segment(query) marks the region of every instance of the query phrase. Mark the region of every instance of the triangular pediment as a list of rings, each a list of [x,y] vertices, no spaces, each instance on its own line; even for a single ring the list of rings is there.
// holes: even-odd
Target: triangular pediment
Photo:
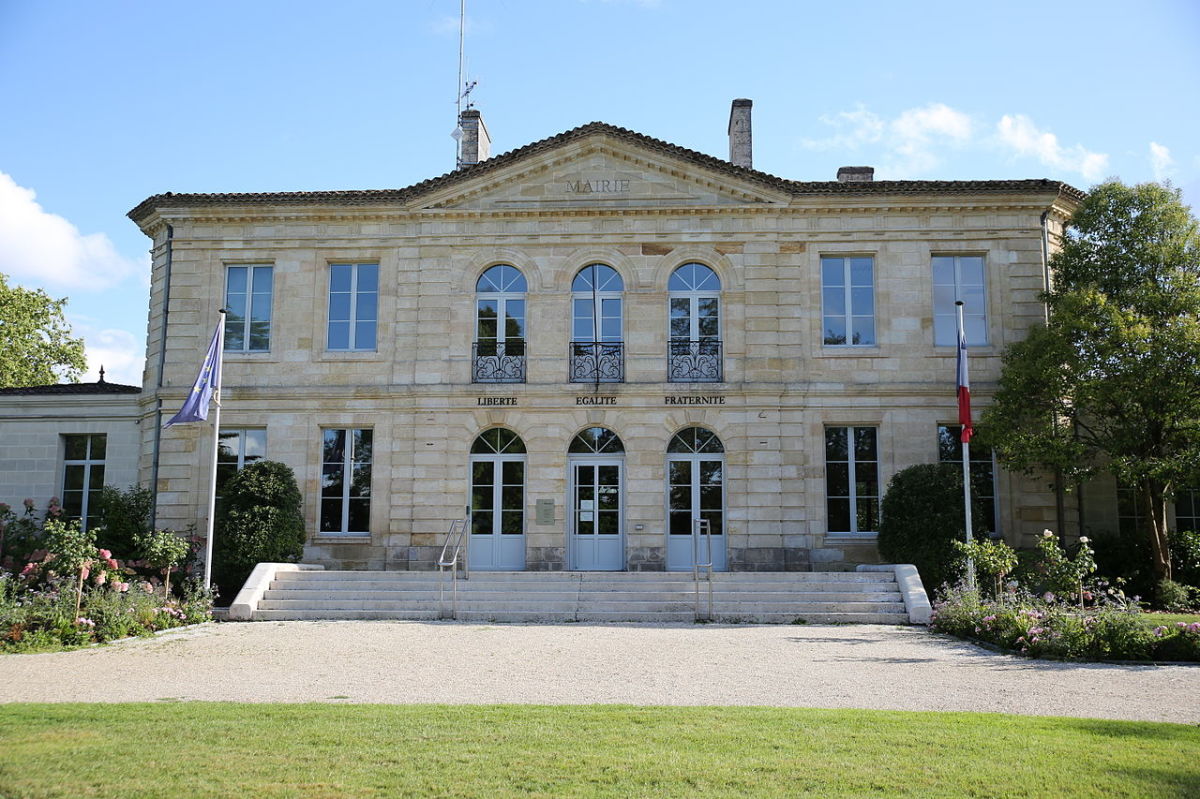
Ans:
[[[464,172],[462,181],[451,180],[415,200],[414,206],[444,210],[515,211],[654,207],[721,206],[788,202],[787,194],[745,177],[693,160],[599,133],[523,155],[518,152],[495,169],[481,170],[489,161]]]

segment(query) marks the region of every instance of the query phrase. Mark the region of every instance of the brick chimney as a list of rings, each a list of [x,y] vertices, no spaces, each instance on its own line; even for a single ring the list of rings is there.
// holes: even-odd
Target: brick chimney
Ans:
[[[752,101],[748,99],[734,99],[732,103],[728,126],[729,146],[729,161],[735,165],[746,168],[752,168],[752,139],[751,116]]]
[[[837,180],[842,183],[851,182],[873,182],[874,168],[869,166],[842,166],[837,173]]]
[[[490,155],[490,136],[478,110],[474,109],[468,109],[462,112],[459,125],[462,131],[462,136],[460,144],[459,168],[467,167],[488,159]]]

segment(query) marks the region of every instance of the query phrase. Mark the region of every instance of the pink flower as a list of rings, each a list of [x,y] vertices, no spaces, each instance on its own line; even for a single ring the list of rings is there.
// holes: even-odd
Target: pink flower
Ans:
[[[106,560],[111,558],[112,554],[110,550],[104,549],[99,549],[98,552],[99,557]]]
[[[1155,637],[1162,638],[1167,629],[1165,626],[1159,626],[1154,628],[1153,633]]]
[[[86,580],[90,574],[90,568],[86,566],[81,569],[81,579]]]
[[[24,498],[23,503],[24,507],[28,510],[32,510],[34,507],[34,500],[31,498]]]
[[[6,503],[0,502],[0,513],[4,513],[10,511],[10,506]]]
[[[118,592],[123,593],[128,591],[131,585],[127,582],[114,582],[113,586]]]
[[[1055,597],[1054,593],[1047,591],[1042,597],[1044,601],[1049,602],[1054,601]]]
[[[49,503],[51,505],[61,505],[60,497],[54,496],[50,498]]]
[[[148,582],[141,582],[140,585],[141,589],[146,593],[150,594],[153,593],[153,586]]]
[[[110,557],[106,561],[106,565],[111,569],[118,569],[119,565],[116,559]]]
[[[26,564],[19,576],[28,576],[36,568],[37,564],[32,562]]]
[[[107,576],[106,572],[100,571],[95,575],[94,579],[94,583],[99,586],[105,584],[107,580]]]

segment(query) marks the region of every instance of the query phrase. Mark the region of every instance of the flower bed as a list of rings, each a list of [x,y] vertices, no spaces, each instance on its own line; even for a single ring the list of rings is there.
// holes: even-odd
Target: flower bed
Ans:
[[[1127,601],[1116,590],[1097,606],[1085,608],[1059,601],[1052,593],[1041,597],[1015,592],[987,600],[976,591],[959,587],[949,591],[934,606],[931,630],[982,641],[1029,656],[1079,660],[1200,661],[1200,622],[1180,622],[1151,626],[1135,601]]]

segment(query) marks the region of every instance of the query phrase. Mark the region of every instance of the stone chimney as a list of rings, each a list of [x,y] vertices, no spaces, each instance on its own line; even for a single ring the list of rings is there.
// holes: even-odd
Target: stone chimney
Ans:
[[[462,112],[459,125],[462,131],[462,136],[460,144],[459,168],[467,167],[488,159],[490,155],[490,136],[478,110],[474,109],[468,109]]]
[[[752,101],[748,99],[734,99],[732,103],[728,127],[729,145],[729,161],[735,165],[746,168],[752,168],[752,139],[751,116]]]
[[[851,182],[873,182],[874,168],[869,166],[842,166],[837,173],[837,180],[842,183]]]

